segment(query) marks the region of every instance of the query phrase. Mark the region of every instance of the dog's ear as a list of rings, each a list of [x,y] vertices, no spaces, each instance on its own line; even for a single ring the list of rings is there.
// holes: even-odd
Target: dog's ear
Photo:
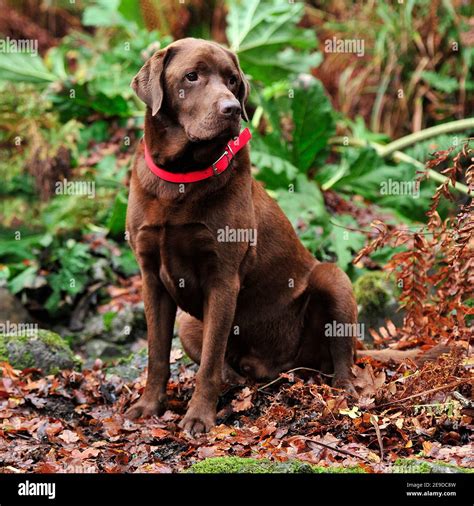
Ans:
[[[158,51],[151,56],[132,80],[131,86],[136,94],[152,111],[154,117],[159,111],[161,107],[163,99],[163,82],[164,78],[163,73],[166,64],[168,60],[168,49],[164,49]]]
[[[238,70],[240,78],[240,83],[239,90],[237,96],[241,106],[241,115],[244,120],[248,122],[249,120],[246,110],[245,106],[247,101],[250,90],[250,86],[248,81],[245,76],[241,68],[237,55],[231,51],[226,50],[232,58]]]
[[[238,94],[238,99],[241,105],[241,115],[243,119],[247,122],[249,121],[245,106],[247,101],[250,90],[250,85],[239,65],[239,68],[241,81]]]

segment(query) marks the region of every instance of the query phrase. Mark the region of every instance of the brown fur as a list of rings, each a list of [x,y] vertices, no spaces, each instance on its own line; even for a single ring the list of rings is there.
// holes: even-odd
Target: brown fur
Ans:
[[[353,391],[350,372],[354,356],[354,338],[324,336],[324,324],[330,322],[355,323],[358,317],[350,280],[336,265],[320,263],[303,247],[291,225],[277,204],[251,176],[248,145],[235,156],[232,167],[217,177],[186,185],[168,183],[153,175],[145,165],[142,144],[138,149],[131,179],[127,224],[131,245],[141,268],[149,345],[149,363],[147,384],[142,397],[127,413],[133,418],[164,412],[166,399],[166,387],[169,376],[169,355],[177,306],[185,312],[180,323],[180,337],[186,351],[200,366],[196,380],[196,388],[181,427],[193,434],[209,430],[215,424],[216,406],[222,379],[239,380],[245,375],[258,380],[270,378],[291,367],[309,366],[334,374],[334,385]],[[153,55],[131,84],[146,105],[145,141],[156,163],[169,171],[184,172],[207,167],[221,155],[227,142],[240,131],[240,117],[223,117],[220,111],[223,100],[239,100],[243,118],[248,87],[235,55],[216,44],[195,39],[184,39]],[[218,231],[227,226],[234,229],[256,229],[258,242],[253,246],[247,242],[218,242]],[[199,80],[191,83],[186,76],[197,69]]]

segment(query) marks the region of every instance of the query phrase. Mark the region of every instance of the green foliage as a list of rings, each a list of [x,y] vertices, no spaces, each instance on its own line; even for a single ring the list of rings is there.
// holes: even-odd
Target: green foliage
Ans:
[[[424,221],[426,211],[429,206],[430,198],[434,191],[435,181],[424,182],[420,185],[416,185],[417,168],[407,163],[389,163],[382,159],[373,148],[368,146],[359,148],[353,147],[343,148],[338,164],[328,164],[316,174],[316,180],[326,189],[330,188],[336,191],[349,195],[357,194],[385,209],[407,222],[417,221]],[[389,185],[395,185],[400,189],[403,185],[413,193],[411,194],[400,192],[388,191]],[[446,210],[446,204],[444,204],[441,211]]]
[[[127,15],[131,15],[133,8],[128,0],[99,0],[85,9],[84,16],[86,23],[104,27],[117,27],[112,34],[104,28],[92,36],[85,33],[74,32],[63,38],[59,46],[52,48],[44,58],[22,54],[0,54],[0,81],[34,84],[47,93],[44,98],[51,103],[51,107],[60,113],[62,121],[88,118],[94,111],[105,117],[117,116],[126,118],[135,115],[137,110],[130,85],[132,77],[144,62],[143,57],[144,50],[150,47],[155,50],[171,41],[169,37],[160,37],[156,31],[149,32],[138,27],[136,20],[129,20],[117,9],[118,5]],[[70,68],[68,61],[71,57],[75,59],[74,69]]]
[[[322,163],[328,154],[328,141],[335,129],[334,114],[330,103],[320,82],[309,76],[297,80],[286,88],[292,99],[284,95],[281,89],[271,91],[264,89],[260,97],[260,104],[269,123],[269,128],[265,135],[254,132],[253,144],[257,148],[252,151],[252,160],[259,169],[259,178],[272,188],[279,186],[286,186],[289,182],[294,180],[299,173],[305,173],[311,167]],[[282,123],[289,118],[291,122],[291,142],[285,142],[285,136],[282,130]]]
[[[0,53],[0,80],[4,81],[39,84],[43,85],[55,82],[59,77],[47,68],[40,55],[17,53]]]
[[[296,84],[291,104],[292,116],[294,127],[292,138],[292,149],[293,161],[300,171],[305,171],[313,165],[323,163],[328,154],[328,141],[335,131],[335,126],[333,110],[329,100],[320,81],[312,79],[307,79]]]
[[[227,19],[228,26],[226,31],[231,50],[237,52],[242,66],[246,72],[255,80],[268,84],[280,79],[286,78],[291,74],[297,74],[301,72],[307,72],[309,68],[317,66],[322,61],[321,54],[312,52],[316,46],[316,38],[313,30],[302,29],[296,26],[303,16],[304,6],[302,2],[289,3],[278,0],[230,0],[229,5],[229,11]]]
[[[2,221],[10,226],[20,214],[30,229],[18,242],[9,237],[0,244],[0,278],[15,294],[46,293],[48,311],[53,314],[72,305],[76,297],[94,281],[93,266],[97,261],[106,259],[110,268],[104,275],[113,280],[116,272],[129,277],[139,271],[130,248],[114,244],[123,240],[127,199],[123,183],[130,164],[119,154],[106,154],[92,163],[82,161],[96,157],[96,143],[107,143],[118,128],[130,131],[140,128],[143,107],[130,88],[131,78],[154,51],[171,43],[171,37],[146,30],[135,0],[89,0],[85,6],[82,19],[87,31],[72,31],[43,57],[18,54],[0,54],[0,141],[11,144],[16,135],[29,139],[29,144],[1,155],[2,198]],[[334,111],[321,82],[311,76],[311,70],[321,62],[315,30],[300,27],[305,8],[304,2],[287,2],[279,0],[228,0],[227,33],[230,49],[237,52],[244,72],[251,80],[250,110],[255,110],[252,122],[251,160],[257,171],[257,177],[281,206],[307,248],[320,259],[335,261],[353,277],[358,275],[351,263],[354,252],[363,245],[363,237],[354,218],[345,214],[329,215],[321,188],[334,190],[341,196],[359,195],[361,201],[372,201],[397,220],[423,220],[435,182],[424,182],[417,198],[381,192],[381,185],[389,180],[396,182],[414,181],[417,169],[408,163],[397,163],[385,160],[363,142],[389,142],[387,135],[369,130],[361,117],[351,120]],[[74,175],[96,183],[96,196],[90,199],[80,195],[55,196],[45,204],[35,200],[34,178],[23,169],[38,145],[42,156],[51,156],[63,145],[70,151]],[[373,15],[379,22],[369,28],[377,33],[374,53],[382,63],[393,47],[401,47],[404,36],[420,37],[414,24],[414,12],[427,12],[429,1],[410,2],[399,8],[378,4]],[[454,74],[445,62],[435,73],[428,65],[418,78],[438,93],[453,94],[460,90],[459,67],[472,64],[474,51],[463,46]],[[453,136],[444,136],[420,143],[405,152],[422,163],[434,149],[446,149],[452,144]],[[443,6],[444,17],[438,31],[449,40],[459,40],[459,32],[467,28],[454,26],[455,15],[445,2]],[[81,241],[86,234],[96,233],[121,249],[121,255],[113,254],[106,248],[94,250]],[[350,133],[361,145],[334,145],[337,120],[339,131]],[[393,254],[394,249],[383,249],[373,256],[374,261],[383,262]],[[412,55],[405,50],[399,58],[402,64],[410,67]],[[473,90],[472,80],[466,79],[465,91]],[[382,99],[385,91],[373,90]]]
[[[125,229],[125,223],[127,207],[127,196],[124,190],[117,193],[112,209],[112,210],[107,222],[107,227],[111,236],[114,237],[123,236]]]
[[[280,189],[274,193],[276,199],[288,218],[295,228],[304,245],[311,251],[318,254],[321,259],[325,259],[325,255],[322,250],[327,240],[331,227],[329,221],[329,215],[325,208],[323,196],[318,186],[311,181],[309,181],[305,175],[299,174],[296,179],[295,183],[290,185],[288,189]]]
[[[328,246],[329,251],[335,253],[338,265],[344,270],[349,273],[353,270],[352,262],[354,255],[365,245],[365,236],[361,233],[357,231],[358,225],[355,219],[347,214],[335,216],[331,221],[330,238]]]
[[[132,78],[144,62],[143,53],[148,54],[147,47],[155,50],[171,41],[169,37],[160,38],[158,32],[149,32],[137,28],[135,24],[126,23],[127,28],[117,29],[112,36],[106,31],[98,31],[94,37],[84,34],[74,33],[64,38],[60,46],[49,52],[50,66],[56,60],[65,61],[68,56],[74,55],[76,62],[74,73],[59,81],[49,95],[53,104],[63,119],[76,118],[86,118],[94,111],[100,113],[101,117],[117,116],[126,118],[137,114],[137,108],[130,85]],[[71,100],[71,92],[75,96]]]
[[[63,296],[68,295],[74,298],[77,294],[83,291],[89,279],[88,272],[94,261],[87,245],[70,239],[64,246],[54,250],[51,260],[58,263],[59,269],[55,272],[47,276],[48,284],[52,288],[52,293],[46,301],[45,306],[49,312],[54,313],[60,308]]]

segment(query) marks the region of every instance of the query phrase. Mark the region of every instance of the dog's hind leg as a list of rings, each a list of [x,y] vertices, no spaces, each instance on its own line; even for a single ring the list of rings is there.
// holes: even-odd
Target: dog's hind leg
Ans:
[[[184,312],[177,317],[178,329],[178,334],[184,350],[186,353],[195,363],[200,364],[202,348],[203,334],[203,323],[199,320]]]
[[[334,374],[332,385],[338,388],[343,388],[351,394],[356,394],[352,382],[352,365],[354,364],[357,323],[357,307],[350,280],[344,272],[333,263],[318,263],[311,273],[308,288],[309,299],[305,315],[302,344],[294,366],[304,366],[316,368],[327,374]]]
[[[203,338],[203,323],[187,313],[181,313],[178,319],[178,332],[183,348],[186,353],[195,363],[200,364]],[[239,384],[244,383],[245,379],[239,374],[225,361],[224,364],[222,379],[224,383]]]

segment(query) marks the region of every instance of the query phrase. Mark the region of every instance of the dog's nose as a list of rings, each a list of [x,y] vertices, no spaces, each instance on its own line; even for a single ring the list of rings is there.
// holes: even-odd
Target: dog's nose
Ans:
[[[220,112],[222,115],[227,116],[239,115],[241,112],[241,107],[239,101],[236,99],[224,99],[219,103]]]

